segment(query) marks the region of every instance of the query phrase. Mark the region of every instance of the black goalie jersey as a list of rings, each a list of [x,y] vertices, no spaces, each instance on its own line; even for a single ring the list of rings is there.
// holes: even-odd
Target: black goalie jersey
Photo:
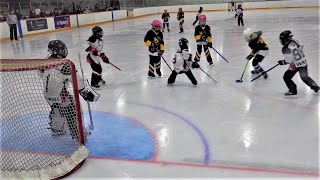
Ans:
[[[162,50],[163,52],[164,50],[164,46],[163,33],[159,31],[160,32],[156,32],[153,30],[149,30],[146,35],[144,39],[145,45],[149,47],[149,55],[156,56],[158,56],[158,51]]]
[[[195,30],[194,37],[198,45],[205,45],[209,43],[212,43],[211,30],[209,26],[207,25],[204,26],[206,27],[202,27],[199,25],[197,26],[196,26]]]

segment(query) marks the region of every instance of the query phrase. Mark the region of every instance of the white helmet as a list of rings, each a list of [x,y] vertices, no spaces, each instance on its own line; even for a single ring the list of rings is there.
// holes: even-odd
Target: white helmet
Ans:
[[[251,39],[251,35],[254,33],[252,29],[248,28],[243,32],[243,36],[245,37],[246,41],[248,41],[248,43]]]

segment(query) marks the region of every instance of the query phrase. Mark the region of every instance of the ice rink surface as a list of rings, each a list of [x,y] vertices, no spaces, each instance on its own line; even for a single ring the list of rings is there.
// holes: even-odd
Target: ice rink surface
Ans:
[[[174,86],[167,86],[167,80],[170,74],[169,68],[162,62],[162,78],[148,79],[147,75],[149,58],[143,40],[146,33],[151,27],[150,23],[155,19],[160,19],[161,15],[150,16],[99,25],[104,29],[104,49],[111,62],[120,67],[121,71],[103,63],[103,78],[108,83],[98,91],[101,96],[98,102],[90,103],[93,113],[107,113],[128,118],[142,125],[151,134],[153,141],[152,157],[146,160],[93,156],[87,159],[82,167],[66,179],[89,178],[171,178],[237,178],[280,177],[291,178],[295,177],[316,179],[319,172],[319,128],[320,110],[319,95],[305,85],[297,74],[294,79],[298,87],[298,98],[292,99],[284,98],[284,93],[288,91],[282,78],[288,66],[279,66],[270,72],[268,80],[261,78],[251,83],[251,61],[241,84],[234,81],[240,78],[250,50],[242,34],[246,27],[263,31],[263,37],[270,49],[269,55],[260,65],[266,70],[277,64],[278,60],[283,59],[278,35],[285,30],[291,30],[295,38],[304,45],[304,50],[308,63],[310,77],[320,84],[319,43],[319,9],[284,9],[280,10],[253,10],[244,12],[245,27],[238,27],[235,19],[227,20],[234,15],[227,12],[206,12],[207,24],[211,26],[213,37],[213,47],[229,60],[230,64],[226,63],[211,49],[214,66],[209,66],[203,54],[199,65],[219,83],[214,82],[198,69],[192,70],[199,84],[194,87],[185,75],[179,75]],[[77,29],[63,31],[24,38],[17,42],[1,42],[1,58],[45,58],[47,54],[47,45],[50,40],[59,39],[65,42],[69,50],[68,59],[72,60],[79,70],[78,52],[80,52],[85,76],[90,80],[91,74],[90,66],[86,62],[85,42],[91,34],[91,26]],[[170,26],[172,31],[163,33],[166,49],[164,57],[170,64],[178,45],[178,39],[184,37],[189,40],[191,53],[195,56],[196,46],[193,36],[194,27],[192,26],[196,13],[185,13],[185,33],[180,35],[175,13],[171,13]],[[108,121],[108,118],[100,118],[95,120],[97,130],[105,133],[117,131],[119,135],[128,133],[122,128],[111,131],[106,127],[98,127],[100,121]],[[88,142],[95,142],[94,131]],[[114,141],[104,142],[108,144],[116,143],[117,135]],[[117,149],[117,145],[107,147]],[[94,145],[98,148],[99,142]],[[84,110],[86,104],[82,103]]]

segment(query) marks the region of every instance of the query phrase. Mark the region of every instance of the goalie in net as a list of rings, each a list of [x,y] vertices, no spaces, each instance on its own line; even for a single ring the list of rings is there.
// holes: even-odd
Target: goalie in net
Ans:
[[[68,49],[62,41],[54,40],[49,43],[48,48],[50,55],[47,59],[0,59],[0,95],[1,99],[0,108],[0,139],[1,143],[0,148],[0,179],[49,179],[61,177],[69,173],[73,169],[80,165],[89,154],[89,150],[84,145],[85,134],[83,124],[79,94],[87,101],[96,101],[99,97],[76,71],[74,63],[66,58],[68,54]]]
[[[75,102],[73,96],[68,92],[69,80],[71,77],[71,68],[69,64],[65,64],[53,69],[45,70],[43,69],[39,71],[39,75],[44,79],[44,84],[45,88],[44,92],[44,96],[51,108],[49,117],[50,121],[49,125],[53,135],[60,135],[64,134],[67,126],[73,139],[75,139],[79,141],[76,130],[77,126],[74,122],[74,118],[72,118],[76,116],[76,111],[74,107]],[[61,59],[66,58],[68,54],[68,50],[64,42],[57,40],[51,40],[48,45],[48,50],[50,53],[48,59]],[[77,73],[76,74],[79,92],[83,99],[87,101],[95,101],[99,98],[99,94],[92,90],[91,86]],[[55,77],[50,75],[55,74]]]

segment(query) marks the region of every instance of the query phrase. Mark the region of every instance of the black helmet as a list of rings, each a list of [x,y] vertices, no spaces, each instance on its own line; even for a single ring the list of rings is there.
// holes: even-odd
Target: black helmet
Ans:
[[[281,44],[284,45],[291,41],[291,39],[293,36],[291,31],[289,30],[285,30],[287,31],[282,31],[284,32],[280,33],[279,38]]]
[[[181,38],[179,41],[179,45],[181,49],[181,50],[186,49],[188,49],[188,40],[184,38]]]
[[[53,40],[49,42],[48,46],[48,50],[53,58],[66,58],[68,54],[68,51],[67,47],[63,41],[59,40]]]
[[[103,31],[101,27],[97,26],[96,26],[92,28],[93,36],[95,36],[97,38],[102,38],[103,34]]]

